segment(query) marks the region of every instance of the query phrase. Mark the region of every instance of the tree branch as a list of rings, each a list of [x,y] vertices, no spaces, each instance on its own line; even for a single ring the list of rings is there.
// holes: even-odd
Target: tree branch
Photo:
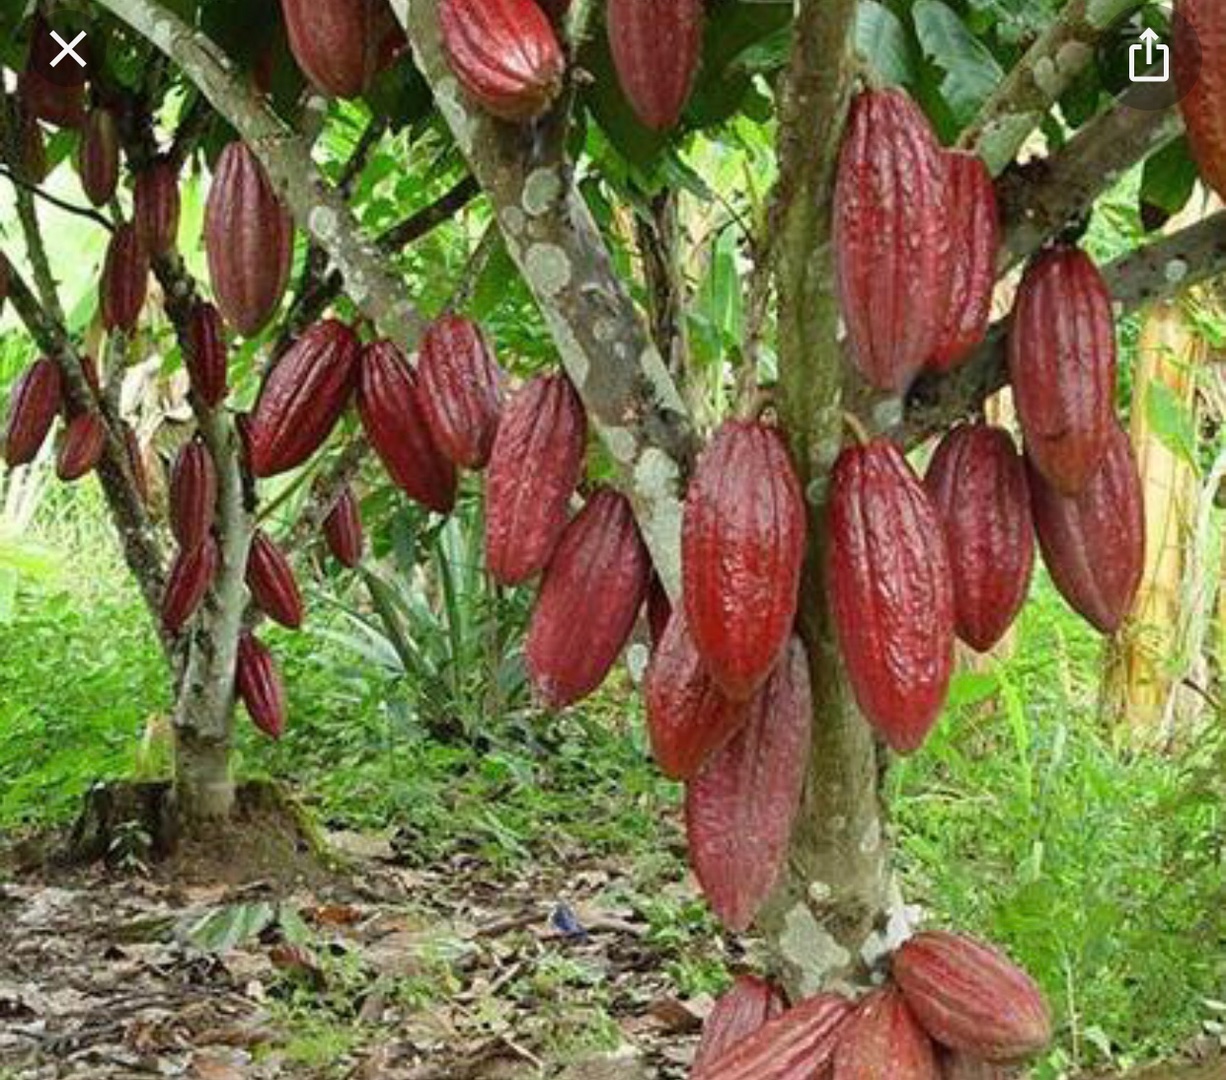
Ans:
[[[92,209],[70,203],[17,176],[8,166],[0,166],[0,174],[17,188],[22,188],[53,206],[72,214],[91,220],[109,231],[113,229],[112,224],[100,213]]]

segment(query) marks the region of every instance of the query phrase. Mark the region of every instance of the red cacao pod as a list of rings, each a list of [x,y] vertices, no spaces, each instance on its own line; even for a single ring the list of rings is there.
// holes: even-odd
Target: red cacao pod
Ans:
[[[12,389],[4,438],[4,460],[10,468],[28,464],[35,459],[53,424],[62,404],[62,384],[59,366],[54,360],[44,357],[35,362],[18,380]]]
[[[651,646],[653,650],[659,646],[673,613],[672,603],[659,576],[653,573],[646,602],[646,613]]]
[[[646,595],[652,565],[627,498],[610,488],[597,489],[564,532],[545,571],[529,625],[526,649],[528,674],[537,696],[550,708],[561,708],[584,698],[602,683],[630,636]]]
[[[286,698],[283,683],[274,659],[269,649],[250,632],[244,632],[239,639],[235,678],[235,690],[257,728],[272,739],[279,739],[283,733],[286,721]]]
[[[386,0],[280,0],[290,49],[299,67],[311,82],[324,94],[342,98],[357,98],[367,89],[380,61],[388,28],[387,17],[392,14]]]
[[[65,57],[62,63],[57,63],[63,56],[62,46],[51,33],[55,28],[47,20],[42,12],[36,10],[31,19],[29,37],[30,44],[25,70],[44,72],[55,69],[60,83],[65,86],[84,87],[88,76],[88,64],[92,59],[91,44],[83,37],[75,46],[77,54],[86,60],[86,67]],[[75,40],[77,30],[89,27],[61,25],[57,26],[60,35],[70,40]]]
[[[383,340],[368,345],[361,352],[357,394],[358,409],[364,431],[394,483],[411,498],[437,513],[446,514],[454,507],[458,481],[455,468],[435,444],[426,420],[417,376],[400,349],[391,341]]]
[[[483,110],[502,119],[516,122],[530,120],[546,112],[561,89],[565,65],[563,52],[548,18],[534,0],[441,0],[438,8],[444,55],[461,85]]]
[[[667,131],[676,125],[688,98],[701,59],[704,13],[702,0],[609,0],[606,18],[610,50],[621,88],[641,122],[654,131]]]
[[[913,1013],[930,1036],[946,1046],[986,1061],[1005,1062],[1027,1058],[1043,1050],[1051,1040],[1051,1020],[1043,995],[1030,976],[995,949],[964,935],[938,931],[917,934],[902,945],[892,957],[892,973]]]
[[[49,168],[43,132],[36,120],[22,105],[18,111],[18,136],[20,149],[19,170],[19,178],[30,184],[41,184],[47,177]]]
[[[82,188],[90,202],[97,207],[107,204],[115,193],[119,176],[120,148],[117,122],[112,111],[101,106],[91,110],[85,121],[78,145],[77,165]]]
[[[940,1080],[935,1048],[900,992],[894,986],[870,993],[862,1000],[842,1030],[834,1057],[833,1080]]]
[[[762,423],[733,420],[723,423],[700,457],[685,499],[682,532],[683,601],[690,633],[708,671],[727,696],[745,701],[762,685],[785,646],[795,618],[806,531],[805,501],[785,444],[777,430]]]
[[[79,128],[84,122],[86,114],[86,99],[83,85],[65,86],[54,83],[35,70],[26,70],[19,75],[17,93],[25,108],[31,115],[56,127]]]
[[[1040,476],[1029,458],[1032,513],[1044,561],[1057,587],[1069,605],[1105,635],[1118,631],[1133,603],[1145,566],[1145,517],[1141,482],[1128,435],[1116,424],[1112,425],[1105,457],[1085,490],[1076,497],[1064,497]]]
[[[255,476],[264,478],[283,473],[305,462],[326,440],[351,399],[354,390],[361,347],[352,329],[337,320],[326,320],[309,327],[278,361],[263,385],[250,422],[250,466]]]
[[[903,394],[932,354],[941,334],[947,303],[951,262],[947,168],[944,157],[925,115],[909,97],[899,90],[872,90],[859,94],[853,102],[838,167],[834,207],[834,236],[837,286],[853,360],[865,379],[881,390]]]
[[[341,564],[349,568],[356,568],[360,563],[363,555],[364,539],[359,506],[351,488],[346,486],[338,498],[336,503],[323,522],[323,531],[330,551]]]
[[[96,360],[91,354],[80,354],[80,360],[83,377],[88,388],[96,399],[101,396],[101,386],[98,365]]]
[[[100,298],[104,328],[108,330],[118,329],[130,333],[135,327],[146,298],[148,277],[150,269],[149,256],[131,223],[123,223],[116,228],[108,246],[100,286]]]
[[[57,475],[61,481],[71,482],[81,478],[93,470],[101,459],[105,449],[107,434],[106,427],[101,417],[91,410],[79,414],[69,421],[59,448],[56,467]]]
[[[775,884],[783,865],[806,774],[812,722],[812,706],[807,655],[799,638],[793,637],[770,677],[748,705],[748,715],[738,734],[712,757],[687,787],[685,809],[690,861],[710,905],[725,926],[736,931],[745,931]]]
[[[1174,20],[1173,50],[1175,59],[1175,75],[1180,95],[1180,105],[1191,150],[1203,180],[1221,196],[1226,198],[1226,12],[1216,0],[1178,0],[1174,11],[1183,18]]]
[[[938,1047],[941,1080],[1007,1080],[1009,1073],[1006,1068],[996,1063],[985,1062],[962,1053],[944,1048]]]
[[[177,634],[195,613],[212,584],[220,561],[219,550],[211,534],[195,550],[179,551],[168,573],[161,609],[162,624],[168,633]]]
[[[228,394],[227,375],[227,349],[220,312],[212,303],[196,300],[187,319],[184,359],[192,389],[201,402],[208,407],[215,408],[223,402]]]
[[[217,162],[205,212],[204,237],[213,291],[218,306],[227,322],[248,338],[260,331],[276,313],[286,289],[290,272],[294,231],[293,220],[280,201],[260,161],[244,143],[235,140],[224,148]]]
[[[148,471],[144,455],[135,430],[126,422],[121,425],[131,478],[138,497],[143,505],[148,506],[151,500]]]
[[[170,482],[169,515],[172,532],[182,550],[188,552],[196,550],[210,535],[215,519],[218,484],[216,468],[208,447],[198,438],[193,438],[180,449],[173,467]]]
[[[842,1031],[850,1019],[852,1005],[840,995],[824,993],[806,999],[763,1024],[757,1031],[738,1042],[700,1073],[696,1069],[692,1074],[693,1080],[815,1080],[826,1077]],[[893,1078],[892,1074],[882,1073],[880,1079]]]
[[[160,159],[137,174],[134,184],[133,222],[146,251],[153,257],[163,256],[176,245],[180,216],[180,199],[177,170],[169,160]]]
[[[291,565],[282,551],[263,530],[257,529],[252,538],[246,570],[246,583],[257,606],[273,620],[290,629],[299,629],[303,620],[303,601]]]
[[[951,240],[949,290],[944,319],[927,367],[945,372],[957,366],[985,339],[989,325],[1000,243],[1000,223],[998,203],[992,178],[984,162],[976,155],[959,152],[946,152],[945,161],[948,172],[949,217]]]
[[[1057,247],[1041,253],[1027,270],[1017,295],[1008,347],[1010,377],[1028,456],[1041,474],[1060,492],[1070,496],[1084,490],[1103,459],[1114,420],[1113,401],[1116,378],[1116,344],[1110,294],[1096,266],[1085,253],[1073,247]]]
[[[546,566],[566,525],[569,500],[581,476],[586,439],[586,416],[580,399],[564,375],[534,377],[510,399],[498,430],[489,464],[486,485],[485,549],[488,572],[503,586],[525,582]]]
[[[763,979],[749,974],[737,977],[730,989],[721,996],[704,1024],[701,1039],[691,1066],[691,1080],[701,1080],[707,1070],[736,1045],[783,1012],[785,1004],[779,989]]]
[[[421,388],[420,403],[434,443],[455,465],[478,470],[488,464],[501,413],[501,373],[491,350],[477,324],[460,316],[446,315],[435,321],[426,332],[421,343],[417,373]]]
[[[885,438],[843,450],[834,468],[830,498],[826,581],[837,635],[853,691],[866,718],[898,753],[910,753],[922,743],[944,704],[952,668],[954,636],[953,589],[948,549],[936,509],[899,449]]]
[[[956,426],[939,444],[925,478],[925,485],[944,527],[952,573],[956,635],[979,652],[987,652],[1004,636],[1026,599],[1034,564],[1034,537],[1025,464],[1007,430],[981,423]]]

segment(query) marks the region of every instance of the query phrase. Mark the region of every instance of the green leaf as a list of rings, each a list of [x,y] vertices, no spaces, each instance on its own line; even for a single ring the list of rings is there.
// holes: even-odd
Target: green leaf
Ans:
[[[1178,399],[1167,385],[1153,380],[1148,386],[1145,395],[1146,420],[1148,424],[1163,445],[1173,454],[1185,462],[1195,470],[1199,471],[1197,448],[1196,426],[1191,411]]]
[[[967,670],[959,670],[952,676],[947,703],[948,707],[954,708],[972,706],[990,699],[998,693],[1000,688],[1000,681],[996,674],[989,672],[979,672]]]
[[[224,954],[242,942],[257,936],[274,922],[276,911],[273,905],[261,902],[252,904],[232,905],[210,911],[183,931],[184,935],[189,942],[204,952],[218,954]]]
[[[968,124],[1003,79],[1004,73],[994,56],[969,30],[956,12],[940,0],[918,0],[912,12],[917,35],[925,56],[946,73],[941,85],[942,95],[960,124]]]
[[[857,52],[886,82],[899,85],[913,85],[917,76],[911,45],[906,28],[894,12],[877,0],[863,0],[858,9],[855,42]]]
[[[1142,205],[1156,207],[1169,216],[1179,213],[1191,198],[1198,175],[1197,169],[1190,155],[1187,139],[1181,138],[1153,154],[1146,160],[1143,171],[1140,197]]]

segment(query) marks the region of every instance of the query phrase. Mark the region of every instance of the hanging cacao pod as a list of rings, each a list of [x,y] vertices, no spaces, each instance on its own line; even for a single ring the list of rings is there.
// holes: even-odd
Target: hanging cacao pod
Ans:
[[[838,167],[834,206],[834,239],[837,287],[854,363],[868,382],[883,391],[903,394],[936,348],[946,312],[951,262],[947,168],[944,157],[928,121],[916,104],[900,90],[871,90],[859,94],[853,102]]]
[[[211,534],[195,550],[179,551],[168,572],[161,612],[163,626],[168,633],[177,634],[195,613],[212,584],[220,561],[219,550]]]
[[[198,299],[193,305],[187,320],[184,359],[192,389],[203,405],[214,409],[223,402],[228,394],[227,375],[227,351],[220,311],[212,304]]]
[[[260,161],[244,143],[235,140],[224,148],[217,162],[205,212],[204,239],[215,300],[225,319],[243,335],[250,338],[266,326],[279,308],[290,274],[294,229],[292,217],[281,203]]]
[[[43,357],[30,366],[16,382],[11,392],[4,441],[4,458],[9,469],[28,464],[35,459],[53,425],[62,403],[62,381],[58,363],[47,357]]]
[[[343,98],[358,98],[368,87],[378,67],[388,30],[387,16],[392,14],[386,0],[280,0],[290,49],[298,66],[317,89],[327,95]]]
[[[461,85],[483,110],[504,120],[518,122],[532,119],[546,112],[561,90],[565,66],[563,52],[548,18],[533,0],[441,0],[438,11],[444,55]]]
[[[1044,561],[1058,590],[1072,608],[1104,634],[1114,634],[1121,626],[1135,598],[1144,571],[1145,553],[1145,519],[1142,487],[1128,434],[1114,422],[1110,430],[1107,452],[1096,474],[1079,496],[1064,497],[1040,476],[1029,457],[1032,513]]]
[[[131,223],[123,223],[115,229],[108,246],[100,286],[100,300],[104,327],[109,331],[116,329],[129,333],[134,330],[146,298],[148,277],[150,269],[149,256]]]
[[[814,1080],[827,1077],[842,1032],[849,1021],[852,1011],[851,1003],[837,994],[821,993],[806,999],[769,1020],[710,1064],[692,1074],[692,1080]],[[879,1080],[893,1079],[893,1074],[881,1073]]]
[[[18,138],[20,150],[19,167],[19,178],[29,184],[38,185],[45,180],[49,172],[49,166],[42,129],[34,119],[19,102],[18,117]]]
[[[105,423],[97,413],[88,411],[81,413],[70,420],[64,432],[57,456],[56,473],[61,481],[72,482],[86,475],[96,467],[105,450],[107,434]]]
[[[148,508],[151,500],[148,471],[143,453],[135,430],[127,422],[122,422],[122,434],[127,453],[129,470],[134,488],[142,504]]]
[[[264,478],[283,473],[305,462],[325,442],[352,397],[361,349],[353,330],[337,320],[324,320],[307,329],[279,360],[264,383],[250,420],[250,463],[254,476]]]
[[[877,438],[866,445],[846,448],[835,463],[830,498],[826,580],[832,614],[850,682],[862,713],[897,753],[910,753],[922,743],[944,704],[952,668],[954,635],[952,578],[947,547],[936,509],[900,451],[889,439]]]
[[[515,585],[526,581],[545,567],[566,525],[569,500],[581,476],[586,439],[586,416],[579,397],[565,375],[551,375],[534,377],[511,398],[498,429],[490,459],[486,484],[485,551],[488,572],[502,585]]]
[[[1051,1020],[1043,995],[1029,975],[992,947],[964,935],[938,931],[917,934],[902,945],[892,957],[892,972],[912,1012],[931,1037],[948,1047],[988,1062],[1009,1062],[1031,1057],[1046,1048],[1051,1039]]]
[[[659,646],[672,615],[672,604],[660,578],[653,572],[646,603],[646,614],[651,646],[654,651]]]
[[[422,340],[417,371],[420,387],[420,403],[434,443],[457,466],[478,470],[488,463],[501,413],[501,373],[490,348],[477,324],[461,316],[445,315],[430,325]]]
[[[804,497],[783,439],[776,429],[762,423],[731,420],[722,424],[699,459],[685,498],[682,532],[683,601],[690,633],[706,668],[724,693],[735,700],[746,700],[764,683],[785,645],[795,619],[806,529]]]
[[[785,1003],[779,990],[765,979],[750,975],[741,975],[736,978],[731,988],[721,996],[704,1023],[700,1042],[692,1062],[690,1074],[691,1080],[704,1080],[706,1072],[735,1046],[761,1028],[784,1011]]]
[[[80,136],[77,153],[77,166],[82,188],[90,202],[96,207],[104,206],[115,194],[119,175],[120,149],[117,123],[113,111],[103,107],[95,107],[89,113]]]
[[[833,1080],[940,1080],[935,1047],[896,988],[889,987],[869,993],[860,1003],[841,1031],[834,1057]]]
[[[303,620],[303,601],[291,565],[282,551],[263,530],[257,529],[253,535],[248,557],[245,579],[256,605],[270,618],[289,629],[299,629]]]
[[[82,353],[80,357],[83,379],[94,398],[101,398],[101,387],[99,370],[96,359],[92,355]]]
[[[748,715],[739,732],[707,762],[687,787],[685,809],[690,862],[711,908],[726,927],[743,932],[752,922],[782,870],[806,775],[812,720],[812,708],[808,661],[803,644],[794,635],[767,681],[747,706]]]
[[[953,586],[955,630],[959,638],[975,649],[985,653],[1000,641],[1020,611],[1028,592],[1034,563],[1034,534],[1025,464],[1007,430],[980,423],[960,425],[951,431],[938,446],[925,477],[925,485],[943,525],[948,546]]]
[[[235,690],[256,727],[275,741],[283,734],[286,720],[286,698],[283,683],[271,652],[259,639],[249,632],[244,632],[239,638],[235,678]]]
[[[216,468],[209,449],[201,439],[194,438],[182,446],[176,458],[171,474],[169,500],[169,516],[172,532],[181,549],[186,552],[195,551],[210,535],[215,520],[218,485]]]
[[[336,503],[323,522],[323,529],[328,547],[332,554],[342,565],[352,569],[359,565],[363,556],[364,540],[359,506],[351,487],[345,486]]]
[[[162,256],[174,248],[177,240],[180,215],[180,199],[177,170],[169,160],[162,158],[138,173],[134,183],[133,221],[144,248],[152,258]]]
[[[454,466],[437,447],[427,425],[417,376],[400,349],[392,341],[382,340],[368,345],[361,351],[357,395],[358,409],[364,431],[394,483],[411,498],[437,513],[446,514],[454,507],[458,481]]]
[[[83,126],[86,114],[86,102],[84,85],[65,86],[54,83],[35,70],[27,69],[17,77],[17,94],[25,109],[33,116],[53,126],[74,129]]]
[[[677,124],[690,93],[701,57],[703,30],[703,0],[609,0],[606,17],[610,50],[621,88],[641,122],[654,131],[667,131]]]
[[[1183,18],[1174,20],[1172,45],[1176,81],[1180,95],[1180,106],[1192,154],[1203,180],[1220,196],[1226,198],[1226,12],[1216,0],[1177,0],[1175,12]]]

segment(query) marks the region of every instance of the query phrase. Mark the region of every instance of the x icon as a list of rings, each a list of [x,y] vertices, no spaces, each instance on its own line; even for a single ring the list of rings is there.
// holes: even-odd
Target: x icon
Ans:
[[[85,32],[79,32],[71,43],[66,42],[56,31],[52,30],[50,34],[63,49],[56,58],[51,61],[51,67],[55,67],[67,56],[71,56],[82,68],[86,67],[86,62],[75,52],[75,48],[86,36]]]

